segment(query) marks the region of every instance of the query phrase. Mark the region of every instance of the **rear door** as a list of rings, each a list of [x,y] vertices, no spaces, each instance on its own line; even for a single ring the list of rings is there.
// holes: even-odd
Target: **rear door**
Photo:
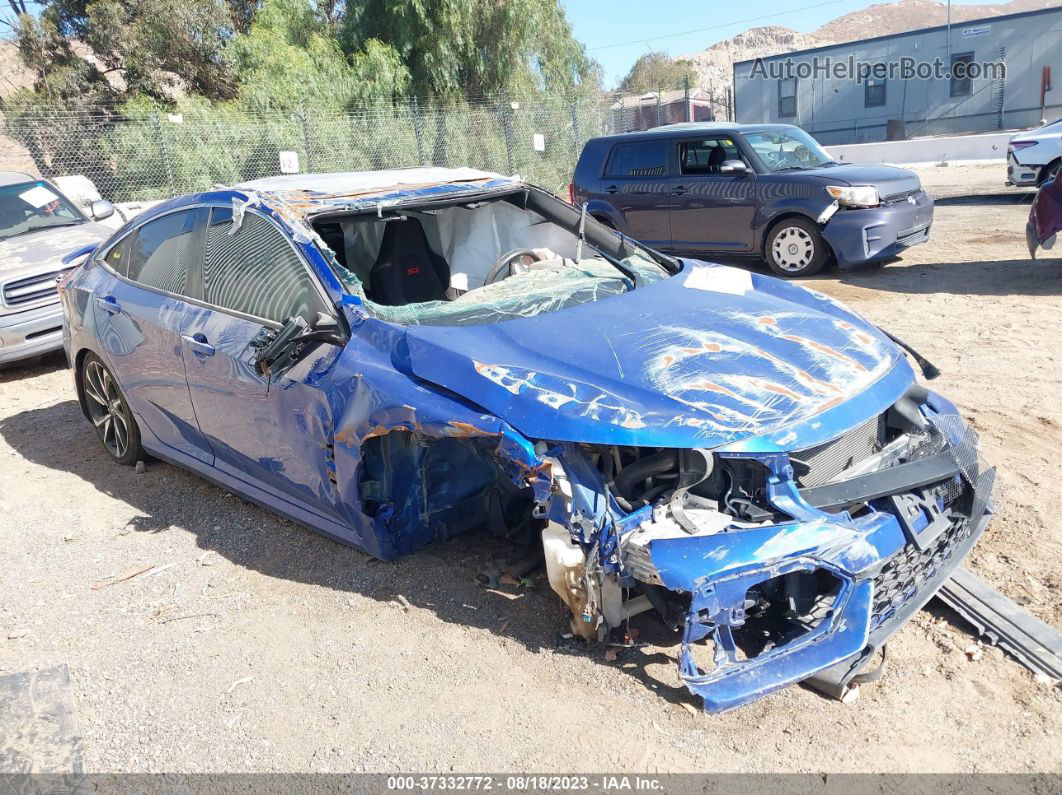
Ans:
[[[338,515],[331,448],[333,425],[327,394],[330,370],[342,348],[321,342],[288,371],[268,378],[255,368],[251,343],[263,329],[277,329],[293,315],[313,324],[319,311],[334,316],[334,310],[298,252],[273,220],[247,209],[237,230],[233,230],[231,206],[212,206],[206,228],[201,273],[202,306],[195,306],[186,317],[181,336],[187,363],[188,387],[199,424],[214,451],[216,469],[330,518]]]
[[[661,138],[614,144],[608,158],[600,182],[600,192],[597,197],[610,204],[622,218],[627,227],[622,230],[635,239],[655,247],[669,247],[671,236],[669,221],[669,188],[667,174],[668,142]]]
[[[108,366],[116,376],[126,398],[147,430],[166,446],[209,464],[214,455],[199,429],[188,392],[180,334],[188,307],[189,266],[201,249],[201,226],[206,214],[202,208],[189,208],[168,213],[145,223],[113,245],[102,258],[110,273],[98,282],[93,291],[93,317]]]
[[[740,174],[722,173],[720,166],[724,160],[740,160],[746,163],[732,137],[723,135],[676,140],[672,142],[678,172],[670,180],[670,206],[671,248],[680,251],[723,251],[746,252],[752,249],[754,239],[752,226],[756,207],[756,177],[751,168]]]

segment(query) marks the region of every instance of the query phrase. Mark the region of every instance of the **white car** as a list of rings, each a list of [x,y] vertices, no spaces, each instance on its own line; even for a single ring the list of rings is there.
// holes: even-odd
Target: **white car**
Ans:
[[[1062,118],[1053,122],[1018,135],[1011,139],[1008,146],[1007,161],[1007,185],[1036,187],[1047,181],[1055,178],[1062,163]]]

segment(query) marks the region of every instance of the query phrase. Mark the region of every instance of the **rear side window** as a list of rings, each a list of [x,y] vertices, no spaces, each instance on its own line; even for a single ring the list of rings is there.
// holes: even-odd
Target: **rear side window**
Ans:
[[[651,177],[664,175],[667,157],[667,143],[663,140],[654,140],[619,144],[614,146],[606,168],[606,175],[614,177]]]
[[[310,323],[316,319],[316,313],[328,310],[310,275],[282,232],[263,217],[246,211],[237,233],[232,234],[232,209],[227,207],[212,208],[206,235],[204,269],[204,298],[207,303],[257,318],[283,323],[292,316],[300,316]]]
[[[108,263],[113,255],[119,259],[113,267],[128,278],[141,284],[175,294],[184,294],[187,272],[192,253],[196,210],[186,210],[169,214],[146,223],[138,229],[127,253],[123,252],[124,246],[120,245],[108,253]],[[123,267],[121,259],[127,259]]]

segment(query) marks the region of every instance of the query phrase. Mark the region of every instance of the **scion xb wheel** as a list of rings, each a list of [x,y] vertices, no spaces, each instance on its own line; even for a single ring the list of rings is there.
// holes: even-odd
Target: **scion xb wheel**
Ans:
[[[790,218],[782,221],[772,229],[766,240],[764,255],[767,262],[775,273],[784,277],[808,276],[817,273],[824,265],[828,256],[828,250],[816,225],[809,221],[801,218]]]
[[[81,375],[81,387],[88,415],[109,455],[119,464],[132,465],[143,456],[139,429],[115,379],[100,359],[92,354],[88,354],[83,364]]]

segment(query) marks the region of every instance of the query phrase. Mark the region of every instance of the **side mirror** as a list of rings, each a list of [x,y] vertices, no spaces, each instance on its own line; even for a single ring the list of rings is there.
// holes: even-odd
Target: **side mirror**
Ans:
[[[114,206],[109,202],[105,200],[95,200],[90,207],[90,213],[93,219],[99,221],[111,217],[115,212]]]
[[[748,167],[743,161],[735,159],[730,159],[724,161],[720,166],[720,172],[724,174],[743,174],[748,171]]]

